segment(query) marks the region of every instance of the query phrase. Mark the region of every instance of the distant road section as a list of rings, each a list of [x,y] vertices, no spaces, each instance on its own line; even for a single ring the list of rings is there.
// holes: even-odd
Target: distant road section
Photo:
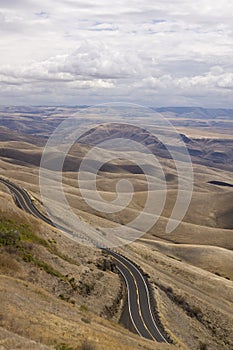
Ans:
[[[161,330],[153,315],[148,287],[148,283],[142,272],[140,270],[135,264],[125,257],[111,250],[104,248],[101,249],[106,252],[114,258],[116,267],[124,279],[127,286],[128,294],[128,303],[129,313],[131,320],[136,332],[142,337],[159,342],[169,343],[168,338],[163,330]],[[26,191],[12,182],[4,178],[0,178],[0,181],[8,187],[13,194],[20,208],[26,212],[35,216],[49,224],[56,227],[51,220],[39,211],[34,205],[30,197]],[[62,226],[60,230],[65,230]]]

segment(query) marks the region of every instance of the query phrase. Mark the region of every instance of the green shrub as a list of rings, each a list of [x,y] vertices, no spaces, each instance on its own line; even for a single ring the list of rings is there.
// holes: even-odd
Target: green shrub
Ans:
[[[63,280],[66,280],[65,276],[64,276],[57,270],[56,270],[50,265],[45,262],[40,260],[36,257],[31,254],[32,253],[25,252],[23,255],[23,260],[26,262],[31,262],[36,266],[42,269],[47,273],[51,275],[59,278]]]
[[[85,312],[89,311],[88,310],[88,307],[86,305],[82,304],[80,307],[80,311]]]
[[[87,318],[82,317],[81,320],[83,322],[87,324],[90,324],[91,323],[89,319]]]
[[[18,241],[23,241],[42,245],[46,247],[50,246],[49,245],[47,241],[40,237],[35,234],[27,224],[17,224],[14,222],[10,220],[0,219],[0,245],[16,245],[20,242]]]
[[[34,262],[34,256],[33,258],[32,254],[28,253],[24,253],[23,258],[24,261],[27,262]]]
[[[8,230],[10,231],[5,230],[1,230],[0,233],[0,246],[17,246],[20,240],[20,236],[18,231],[14,230]]]

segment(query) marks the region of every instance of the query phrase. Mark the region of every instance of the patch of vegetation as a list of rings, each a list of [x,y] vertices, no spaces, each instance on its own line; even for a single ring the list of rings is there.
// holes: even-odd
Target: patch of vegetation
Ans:
[[[90,324],[91,323],[89,319],[87,318],[82,317],[81,320],[83,322],[87,324]]]
[[[29,242],[41,245],[47,248],[49,247],[49,243],[44,239],[38,236],[34,233],[27,227],[25,227],[25,231],[23,228],[21,235],[20,236],[21,240],[28,242]]]
[[[61,300],[68,301],[67,297],[64,297],[66,296],[62,293],[58,295],[60,296],[59,297]]]
[[[6,246],[9,248],[23,248],[21,243],[25,242],[29,243],[38,244],[46,248],[49,252],[74,265],[78,265],[76,261],[67,255],[59,252],[56,246],[57,242],[54,238],[50,239],[47,241],[33,232],[28,224],[18,224],[11,220],[0,218],[0,246]]]
[[[62,300],[70,303],[74,306],[76,303],[76,301],[75,300],[70,298],[70,296],[65,296],[62,292],[58,297]]]
[[[82,304],[80,307],[80,311],[85,312],[89,311],[88,310],[88,307],[86,305]]]
[[[206,344],[201,342],[200,345],[200,350],[207,350],[208,349]]]
[[[67,279],[60,272],[55,269],[50,265],[34,256],[31,252],[32,247],[28,243],[39,244],[46,248],[49,248],[49,243],[44,239],[38,236],[30,229],[29,225],[25,224],[17,224],[13,221],[9,220],[0,219],[0,246],[6,247],[8,252],[18,252],[25,262],[32,263],[36,266],[42,269],[47,273],[51,275],[59,278],[66,281]]]
[[[57,344],[55,347],[56,350],[96,350],[96,347],[90,342],[86,340],[80,345],[82,346],[74,348],[69,345],[65,343]]]
[[[11,230],[7,231],[0,230],[0,246],[17,246],[19,244],[20,238],[19,232],[15,230]]]
[[[62,292],[60,295],[59,293],[59,298],[64,301],[69,302],[73,304],[75,304],[75,302],[72,298],[72,301],[69,296],[65,296]]]
[[[167,287],[160,285],[159,284],[159,288],[160,288],[164,291],[165,291],[170,300],[171,300],[174,302],[185,311],[187,315],[193,318],[195,318],[199,321],[201,322],[203,317],[203,314],[201,309],[200,308],[200,307],[193,305],[191,305],[188,303],[183,295],[179,295],[175,293],[171,287]]]
[[[20,241],[22,241],[32,243],[39,244],[47,248],[49,246],[48,242],[44,239],[38,236],[33,232],[32,231],[29,225],[25,224],[17,224],[13,221],[9,220],[0,219],[0,247],[1,245],[10,246],[18,246]]]
[[[30,253],[26,252],[23,255],[23,260],[26,262],[30,262],[37,266],[38,267],[42,269],[47,273],[54,276],[64,280],[66,280],[65,276],[58,271],[56,270],[50,265],[42,261]]]
[[[66,261],[71,264],[78,266],[78,263],[73,259],[67,255],[60,252],[55,245],[50,239],[49,241],[52,245],[48,247],[49,252],[61,258],[61,259]]]
[[[112,305],[105,305],[102,312],[101,311],[101,316],[103,316],[108,319],[112,319],[116,313],[119,309],[120,304],[122,299],[124,299],[124,289],[122,283],[121,286],[116,296],[113,300],[111,304]]]
[[[64,343],[62,343],[57,345],[56,345],[55,349],[58,350],[76,350],[72,347],[71,347],[68,345]]]
[[[52,244],[57,244],[56,240],[53,238],[52,239],[48,239],[48,242]]]
[[[96,348],[93,344],[86,340],[82,343],[82,344],[80,348],[80,350],[95,350]]]
[[[91,293],[94,289],[95,283],[93,282],[89,282],[81,281],[78,287],[79,289],[79,293],[83,296],[87,296],[91,294]]]
[[[96,261],[96,266],[99,270],[103,271],[107,271],[116,272],[115,264],[114,263],[112,259],[107,256],[102,256],[104,257]]]
[[[13,258],[12,257],[9,253],[5,252],[1,252],[0,255],[0,270],[3,271],[12,271],[16,272],[20,270],[20,266],[17,261]]]
[[[78,287],[78,285],[74,277],[72,277],[68,279],[68,281],[74,291],[76,291]]]

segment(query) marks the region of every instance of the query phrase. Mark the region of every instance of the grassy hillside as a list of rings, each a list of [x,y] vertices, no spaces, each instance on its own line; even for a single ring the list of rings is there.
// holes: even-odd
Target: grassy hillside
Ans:
[[[191,202],[183,221],[170,235],[164,232],[177,196],[177,176],[173,161],[157,156],[164,170],[167,186],[166,204],[157,223],[137,242],[118,250],[140,265],[149,276],[160,319],[176,345],[154,344],[130,332],[118,323],[125,303],[126,289],[111,260],[99,250],[70,241],[62,233],[19,209],[15,204],[7,188],[0,183],[0,296],[1,300],[0,321],[0,347],[27,349],[54,349],[58,350],[77,349],[89,350],[120,349],[181,349],[231,350],[233,346],[231,327],[233,302],[232,297],[232,269],[233,229],[232,213],[233,191],[232,187],[218,186],[210,181],[221,181],[232,184],[232,170],[229,162],[231,142],[224,142],[231,137],[230,132],[224,134],[224,127],[215,128],[211,135],[211,126],[218,117],[210,118],[211,111],[200,111],[205,114],[204,122],[207,126],[192,129],[189,125],[196,110],[179,111],[185,120],[180,128],[187,131],[190,138],[195,137],[191,142],[193,149],[201,150],[206,161],[194,163],[194,189]],[[73,210],[82,220],[98,229],[123,225],[139,215],[144,206],[147,195],[147,183],[144,175],[135,164],[124,160],[124,152],[118,154],[119,158],[105,164],[98,173],[97,186],[100,195],[109,202],[116,198],[116,185],[120,179],[127,178],[134,186],[134,195],[129,205],[118,213],[108,214],[91,208],[82,197],[77,182],[77,170],[82,158],[91,147],[86,144],[72,146],[65,164],[63,176],[63,186],[67,199]],[[38,174],[41,154],[46,135],[46,128],[41,128],[41,120],[29,110],[22,120],[20,114],[10,120],[10,111],[1,135],[0,175],[10,179],[28,191],[38,209],[44,210],[40,193]],[[55,123],[64,119],[64,110],[48,110],[48,134],[53,128]],[[214,163],[220,156],[226,146],[227,161]],[[159,200],[162,190],[152,189],[155,200]],[[21,134],[6,128],[20,126]],[[89,172],[93,172],[93,164],[99,161],[98,157],[90,163]],[[172,120],[178,111],[166,111]],[[84,178],[81,184],[83,188],[88,188],[89,184]],[[48,191],[52,191],[57,184],[51,181]],[[132,160],[137,150],[133,150],[127,154]],[[87,191],[88,198],[94,199],[92,191]],[[163,183],[158,175],[157,184]],[[41,136],[32,136],[35,131]]]
[[[4,189],[0,194],[1,198],[0,217],[0,292],[1,304],[0,317],[1,321],[0,334],[0,344],[6,348],[31,349],[91,349],[154,349],[153,343],[139,338],[116,323],[119,313],[122,294],[122,285],[110,259],[98,250],[80,246],[63,237],[60,233],[20,210],[14,204],[10,195]],[[159,349],[173,348],[161,345]]]

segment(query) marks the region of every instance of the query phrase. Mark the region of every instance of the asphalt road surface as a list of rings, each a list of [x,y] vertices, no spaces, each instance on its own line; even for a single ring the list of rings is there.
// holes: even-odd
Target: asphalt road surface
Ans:
[[[125,257],[111,250],[105,248],[101,248],[114,258],[117,269],[123,277],[127,286],[128,294],[128,302],[129,314],[135,331],[142,337],[159,342],[169,343],[168,339],[166,335],[159,327],[153,315],[152,311],[147,279],[146,280],[142,273],[135,264]],[[50,219],[43,214],[36,208],[27,192],[22,188],[7,179],[0,178],[0,181],[8,187],[14,196],[20,208],[28,213],[40,218],[48,224],[56,227]],[[68,231],[64,228],[60,227],[61,230]]]

